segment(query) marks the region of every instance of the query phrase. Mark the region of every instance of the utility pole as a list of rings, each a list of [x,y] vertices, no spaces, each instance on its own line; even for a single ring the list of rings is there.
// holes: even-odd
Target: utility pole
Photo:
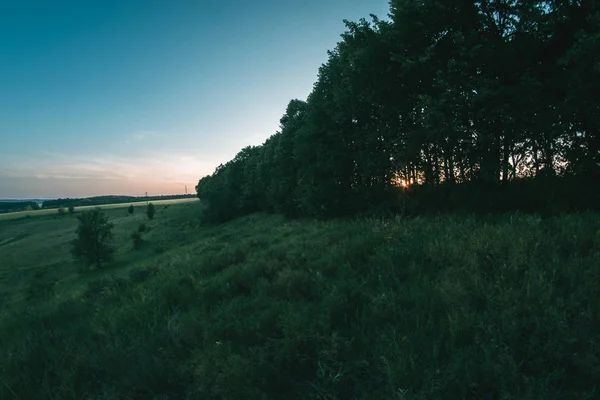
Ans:
[[[187,195],[188,194],[187,189],[187,184],[185,187],[185,194]]]

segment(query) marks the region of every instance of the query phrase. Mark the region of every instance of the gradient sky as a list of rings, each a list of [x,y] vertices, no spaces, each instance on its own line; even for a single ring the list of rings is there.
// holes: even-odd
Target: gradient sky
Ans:
[[[290,99],[307,97],[317,76],[318,68],[327,58],[326,51],[333,48],[344,30],[343,19],[355,20],[373,13],[384,19],[388,11],[388,0],[204,0],[34,1],[0,0],[0,198],[47,198],[121,194],[135,195],[184,193],[185,184],[192,193],[199,178],[212,172],[216,166],[229,160],[244,146],[261,144],[278,129],[279,121]]]

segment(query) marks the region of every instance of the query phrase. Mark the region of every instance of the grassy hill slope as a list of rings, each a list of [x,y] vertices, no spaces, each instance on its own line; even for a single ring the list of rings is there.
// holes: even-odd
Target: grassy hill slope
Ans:
[[[129,217],[124,209],[108,210],[119,246],[115,262],[102,270],[86,271],[71,261],[67,249],[77,222],[73,216],[50,216],[0,222],[0,399],[201,399],[522,399],[597,398],[600,379],[599,348],[600,215],[591,213],[542,219],[528,215],[507,215],[487,218],[450,216],[389,220],[288,221],[279,216],[255,214],[221,225],[203,225],[200,219],[200,202],[159,207],[142,249],[134,252],[129,236],[144,219],[141,208]]]

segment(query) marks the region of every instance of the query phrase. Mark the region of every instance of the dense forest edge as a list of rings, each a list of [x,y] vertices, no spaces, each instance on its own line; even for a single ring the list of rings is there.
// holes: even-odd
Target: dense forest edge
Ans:
[[[191,194],[189,195],[172,195],[150,196],[116,196],[112,195],[108,196],[100,196],[85,198],[71,198],[51,200],[47,200],[42,203],[42,208],[44,209],[64,207],[63,208],[73,207],[90,206],[112,204],[118,204],[145,201],[171,200],[178,199],[193,198],[197,196]]]
[[[257,211],[277,212],[292,216],[329,217],[353,215],[386,215],[452,211],[532,211],[546,213],[599,209],[600,157],[600,14],[596,1],[430,1],[392,0],[388,19],[382,20],[373,15],[370,21],[346,22],[347,30],[320,70],[313,89],[306,101],[291,100],[280,122],[280,130],[261,145],[243,148],[234,158],[200,180],[195,191],[207,206],[205,218],[220,222]]]

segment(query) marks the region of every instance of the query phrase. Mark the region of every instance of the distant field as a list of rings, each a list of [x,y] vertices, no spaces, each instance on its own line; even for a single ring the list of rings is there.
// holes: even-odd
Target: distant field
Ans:
[[[37,216],[53,214],[57,214],[57,208],[53,208],[51,209],[46,209],[30,211],[25,211],[1,214],[0,215],[0,221],[30,216]],[[125,208],[131,205],[138,206],[146,205],[149,202],[143,201],[138,202],[109,204],[96,206],[85,206],[75,207],[76,212],[97,207],[104,209]],[[162,205],[184,203],[198,201],[198,198],[188,198],[184,199],[178,199],[164,200],[148,201],[158,206]]]

